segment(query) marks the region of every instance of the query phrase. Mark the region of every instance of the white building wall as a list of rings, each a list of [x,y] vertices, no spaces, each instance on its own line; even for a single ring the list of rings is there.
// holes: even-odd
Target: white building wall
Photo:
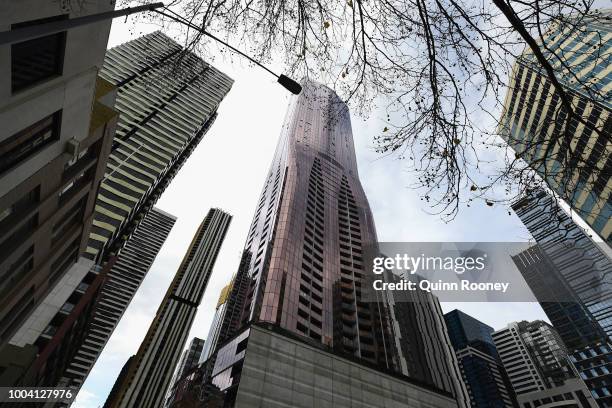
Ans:
[[[60,140],[48,146],[6,173],[0,179],[0,197],[21,183],[52,160],[65,152],[66,142],[72,138],[82,140],[88,136],[90,116],[97,72],[103,63],[110,27],[110,20],[72,29],[67,32],[63,71],[63,75],[14,93],[11,92],[11,45],[0,45],[0,142],[56,111],[63,109]],[[11,29],[11,24],[65,14],[72,18],[112,10],[115,4],[107,0],[100,0],[83,2],[48,0],[0,0],[0,31],[7,31]]]
[[[9,341],[10,344],[23,347],[29,344],[33,344],[43,332],[49,323],[81,281],[93,265],[94,261],[81,257],[57,283],[43,301],[33,312]]]

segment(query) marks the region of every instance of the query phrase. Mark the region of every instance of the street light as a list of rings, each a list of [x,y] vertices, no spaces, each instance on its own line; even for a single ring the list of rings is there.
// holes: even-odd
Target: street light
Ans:
[[[278,75],[265,66],[239,50],[215,36],[196,26],[165,7],[163,3],[158,2],[153,4],[134,7],[129,7],[122,9],[69,19],[38,24],[26,27],[18,28],[0,33],[0,45],[9,44],[25,41],[47,35],[53,34],[77,27],[119,17],[125,16],[144,11],[153,11],[165,16],[175,21],[188,26],[193,29],[215,40],[264,69],[277,78],[277,82],[292,93],[297,95],[301,92],[302,88],[300,84],[296,81],[283,74]],[[162,7],[167,11],[175,15],[173,16],[157,10]]]
[[[302,87],[298,82],[283,74],[278,75],[262,64],[246,54],[210,33],[186,20],[174,12],[164,7],[165,10],[173,14],[173,15],[168,14],[156,9],[151,10],[172,20],[185,25],[192,29],[197,31],[206,36],[222,44],[242,56],[246,58],[258,66],[262,68],[277,78],[277,82],[292,93],[296,95],[301,94]]]
[[[0,33],[0,45],[9,44],[25,41],[39,37],[64,31],[73,28],[119,17],[125,16],[144,11],[152,11],[165,5],[160,2],[134,7],[128,7],[123,9],[100,13],[69,19],[38,24],[30,26],[14,29]]]

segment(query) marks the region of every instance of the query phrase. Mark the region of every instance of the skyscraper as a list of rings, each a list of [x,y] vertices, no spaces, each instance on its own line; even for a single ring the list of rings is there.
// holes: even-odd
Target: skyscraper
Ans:
[[[77,286],[90,265],[76,264],[79,257],[86,249],[98,186],[103,176],[118,118],[113,106],[115,91],[112,86],[97,75],[103,60],[110,28],[110,20],[0,46],[0,145],[0,373],[0,383],[7,385],[20,378],[39,351],[30,341],[45,328],[45,318],[51,318],[63,303],[62,297],[68,296]],[[27,29],[42,23],[86,16],[114,9],[114,4],[104,0],[94,0],[75,8],[64,2],[25,0],[3,3],[0,19],[0,30],[6,32]]]
[[[215,350],[218,340],[221,328],[221,325],[224,319],[226,308],[228,298],[232,289],[232,282],[223,288],[221,292],[216,306],[215,313],[206,341],[199,360],[199,363],[206,361],[210,355]]]
[[[202,351],[194,367],[199,365],[206,361],[215,350],[218,343],[219,337],[227,308],[228,299],[233,286],[233,280],[221,290],[215,310],[215,313]],[[176,388],[182,386],[183,389],[185,384],[181,384],[181,380],[187,372],[182,372],[179,376],[179,372],[173,379],[168,393],[166,402],[167,406],[170,406],[180,393],[184,391],[184,390]]]
[[[161,32],[157,31],[108,50],[100,75],[118,88],[116,107],[121,114],[108,164],[108,169],[98,195],[90,240],[87,249],[88,256],[100,260],[103,252],[111,246],[121,247],[121,239],[136,223],[132,221],[152,206],[202,139],[216,118],[219,105],[230,89],[233,82],[229,77],[208,64],[191,52],[184,51],[182,47]]]
[[[566,23],[549,27],[541,40],[547,48],[544,52],[551,62],[557,78],[564,88],[579,120],[574,116],[564,128],[569,113],[562,107],[561,99],[543,69],[536,61],[529,47],[515,63],[505,101],[500,131],[511,147],[544,178],[549,187],[554,190],[607,242],[612,245],[612,189],[610,182],[612,171],[612,150],[609,143],[612,138],[611,90],[612,78],[606,69],[612,64],[612,44],[608,39],[611,31],[609,24],[610,10],[575,21],[569,15]]]
[[[567,348],[571,351],[602,341],[607,337],[605,332],[593,314],[568,285],[564,276],[542,248],[537,244],[512,257],[514,262],[538,300],[542,308],[557,331]]]
[[[174,387],[176,383],[198,365],[200,360],[202,357],[206,341],[195,336],[190,342],[188,347],[183,352],[170,382],[169,388],[165,398],[164,406],[168,406],[171,402],[175,391]],[[119,382],[123,381],[122,378]]]
[[[514,256],[513,260],[568,349],[572,361],[591,392],[601,406],[612,403],[612,362],[610,337],[612,329],[612,262],[607,253],[607,245],[595,243],[562,209],[556,212],[555,222],[550,222],[553,198],[540,190],[514,204],[513,208],[536,240],[536,245]]]
[[[577,303],[580,309],[584,311],[581,316],[588,316],[592,326],[591,335],[600,338],[597,340],[607,341],[612,333],[612,282],[608,276],[612,276],[612,261],[609,256],[605,245],[596,243],[561,209],[555,211],[554,198],[543,191],[536,191],[511,205],[513,209],[535,240],[538,246],[542,261],[550,265],[548,276],[554,276],[559,283],[555,286],[567,296],[552,299],[562,299],[566,302]],[[590,342],[587,338],[577,338],[571,339],[559,321],[560,331],[570,350]],[[546,288],[537,288],[535,277],[526,279],[540,303],[552,298],[545,293]],[[521,256],[514,259],[519,269],[523,272],[528,265],[536,260],[532,257]],[[554,283],[549,278],[546,286],[550,287]],[[553,315],[551,322],[556,323],[556,319]],[[547,272],[540,272],[541,276]]]
[[[597,407],[584,382],[578,378],[567,358],[567,351],[558,334],[551,325],[542,321],[522,321],[509,324],[506,328],[494,332],[492,336],[512,386],[516,393],[519,406],[525,408],[563,401],[567,404],[574,404],[586,407]]]
[[[424,291],[406,291],[398,293],[388,290],[385,294],[384,304],[388,309],[389,330],[391,335],[396,370],[409,377],[414,378],[441,389],[446,390],[454,395],[459,407],[470,407],[470,398],[466,385],[463,380],[459,362],[456,357],[439,301],[434,294]],[[395,282],[399,280],[397,276],[388,276],[386,280]],[[418,280],[423,279],[418,275],[411,275]]]
[[[303,92],[290,106],[282,133],[248,236],[244,254],[248,261],[249,289],[240,311],[240,324],[252,320],[274,323],[287,330],[371,362],[387,366],[391,364],[377,325],[379,312],[369,304],[358,304],[359,280],[364,272],[363,257],[363,244],[377,242],[373,218],[359,180],[348,109],[334,92],[323,86],[310,82],[305,84]],[[342,314],[355,316],[359,309],[362,319],[353,318],[353,325],[343,327],[334,325]]]
[[[197,366],[202,355],[205,344],[205,340],[195,337],[190,342],[187,348],[184,350],[170,382],[170,387],[168,395],[172,396],[172,388],[175,383],[192,369]]]
[[[0,89],[0,220],[2,224],[0,260],[4,281],[10,288],[4,287],[0,303],[0,316],[3,329],[7,329],[17,313],[27,315],[23,307],[27,302],[30,311],[66,272],[84,249],[83,241],[87,238],[98,184],[103,175],[117,120],[117,112],[113,111],[114,93],[112,86],[97,77],[97,70],[104,57],[110,21],[11,44],[4,44],[0,48],[7,57],[0,65],[3,80]],[[32,1],[7,4],[0,22],[9,31],[17,31],[45,22],[84,16],[113,8],[108,2],[94,1],[78,9],[68,9],[53,1],[39,2],[35,8]],[[6,336],[9,331],[1,330],[0,335]],[[11,317],[4,314],[11,308]],[[22,298],[27,290],[33,292]],[[65,240],[59,243],[60,234]]]
[[[469,391],[471,407],[475,408],[494,407],[514,407],[516,403],[514,393],[500,359],[492,337],[493,328],[458,310],[454,310],[444,315],[450,338],[458,359],[464,381]]]
[[[166,392],[170,384],[171,378],[185,343],[194,318],[209,280],[215,262],[231,220],[230,215],[218,209],[211,209],[199,227],[190,245],[146,335],[136,355],[128,367],[123,381],[116,385],[116,394],[110,396],[111,400],[106,403],[111,407],[122,407],[157,408],[164,405]]]
[[[501,359],[507,372],[513,388],[517,395],[546,389],[546,385],[531,354],[527,352],[517,323],[512,323],[507,328],[496,331],[492,336]]]
[[[401,403],[425,401],[436,406],[457,406],[451,378],[439,378],[447,373],[433,373],[440,381],[433,381],[431,376],[401,376],[386,307],[382,302],[366,302],[361,298],[365,272],[364,246],[377,244],[373,217],[359,179],[348,108],[333,91],[323,85],[306,81],[301,94],[292,99],[268,175],[247,238],[243,254],[224,313],[216,350],[201,368],[177,386],[177,395],[171,406],[210,406],[247,407],[274,404],[286,406],[330,406],[339,407],[395,401]],[[196,389],[203,389],[204,401],[188,400],[196,397]],[[434,357],[442,360],[450,356],[442,354]]]
[[[53,386],[67,383],[78,386],[84,381],[93,362],[102,349],[133,294],[145,275],[137,265],[131,273],[123,268],[113,268],[116,253],[126,242],[200,142],[216,118],[218,106],[231,87],[232,80],[191,53],[185,51],[176,43],[160,32],[156,32],[108,50],[100,75],[108,86],[117,88],[116,108],[120,113],[116,136],[113,140],[108,165],[97,196],[91,229],[85,255],[74,268],[81,268],[71,290],[64,289],[53,303],[55,307],[43,323],[36,343],[54,348],[43,353],[63,363],[51,373],[41,373],[46,380],[42,385]],[[86,329],[98,330],[103,319],[105,328],[101,338],[95,333],[96,345],[74,342],[79,339],[90,342],[91,338],[81,336]],[[41,331],[51,325],[54,332],[51,339]],[[125,293],[122,302],[108,301],[117,296],[118,291]],[[111,316],[106,306],[110,303],[114,304]],[[81,265],[91,265],[93,259],[96,265],[84,269]],[[41,367],[52,365],[41,362]],[[104,310],[97,310],[99,304]]]
[[[42,383],[56,383],[62,386],[80,387],[92,368],[152,265],[177,218],[155,207],[153,207],[139,224],[125,245],[119,252],[107,275],[103,288],[85,326],[72,336],[69,344],[70,352],[56,353],[45,362],[46,366],[41,366],[41,376],[48,376]],[[55,327],[53,319],[45,330],[39,344],[44,344],[43,340],[50,341],[61,324]]]
[[[597,343],[592,343],[580,349],[574,351],[569,357],[573,365],[579,373],[580,377],[585,383],[598,404],[602,408],[607,408],[612,406],[612,368],[612,345],[608,342],[601,342]]]

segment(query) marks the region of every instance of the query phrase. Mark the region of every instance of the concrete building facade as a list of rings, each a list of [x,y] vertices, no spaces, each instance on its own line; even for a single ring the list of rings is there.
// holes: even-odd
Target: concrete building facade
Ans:
[[[85,327],[67,338],[71,338],[64,351],[52,353],[41,368],[41,375],[46,374],[47,378],[41,382],[45,384],[56,384],[60,386],[69,386],[78,390],[91,370],[152,265],[176,221],[176,217],[154,207],[138,225],[124,246],[117,255],[104,281],[103,290],[96,298],[95,307],[89,312]],[[52,344],[57,331],[61,329],[67,316],[54,316],[36,343],[43,345]]]
[[[153,247],[147,262],[152,261],[169,230],[170,219],[152,207],[205,135],[216,118],[218,106],[231,87],[232,80],[191,53],[183,53],[183,48],[161,32],[154,32],[107,51],[100,73],[106,84],[116,90],[115,108],[120,114],[105,173],[99,184],[89,236],[83,256],[67,274],[73,278],[52,302],[46,302],[45,319],[38,319],[39,335],[35,342],[44,345],[47,351],[39,364],[39,368],[54,366],[53,370],[38,370],[43,385],[53,386],[66,385],[80,387],[151,265],[125,264],[127,254],[145,242],[134,233],[144,223],[141,232],[151,233]],[[121,258],[117,256],[126,245],[130,247]]]
[[[78,286],[91,265],[86,262],[79,262],[79,257],[86,251],[99,183],[103,177],[119,114],[113,108],[116,92],[113,86],[98,75],[103,63],[110,26],[110,20],[28,40],[0,46],[0,329],[0,361],[2,384],[11,384],[19,379],[39,352],[32,339],[45,328],[46,321],[63,305],[63,301]],[[68,2],[26,0],[18,2],[6,2],[0,14],[0,31],[13,31],[47,22],[84,16],[113,9],[113,3],[106,1],[90,1],[77,8]]]
[[[586,385],[577,374],[568,357],[568,352],[558,334],[551,325],[542,321],[510,323],[506,328],[496,331],[492,335],[501,359],[515,393],[520,408],[535,408],[541,405],[550,407],[559,406],[580,406],[586,408],[593,408],[598,405]]]

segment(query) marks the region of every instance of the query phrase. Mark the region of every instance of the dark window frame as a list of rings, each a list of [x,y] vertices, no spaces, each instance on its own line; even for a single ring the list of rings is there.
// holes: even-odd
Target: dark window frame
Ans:
[[[47,81],[58,77],[63,74],[66,46],[67,31],[46,35],[17,43],[11,44],[11,92],[14,94],[29,89]],[[52,50],[52,58],[46,69],[40,69],[34,70],[35,74],[30,74],[30,78],[20,80],[16,74],[23,73],[31,59],[33,51]],[[68,19],[68,15],[64,14],[45,18],[18,23],[10,25],[12,30],[22,28]],[[44,52],[39,52],[38,57],[44,58]]]
[[[51,143],[59,140],[60,134],[62,111],[59,110],[18,132],[0,143],[0,174],[4,173],[12,169],[33,155],[39,152]]]

